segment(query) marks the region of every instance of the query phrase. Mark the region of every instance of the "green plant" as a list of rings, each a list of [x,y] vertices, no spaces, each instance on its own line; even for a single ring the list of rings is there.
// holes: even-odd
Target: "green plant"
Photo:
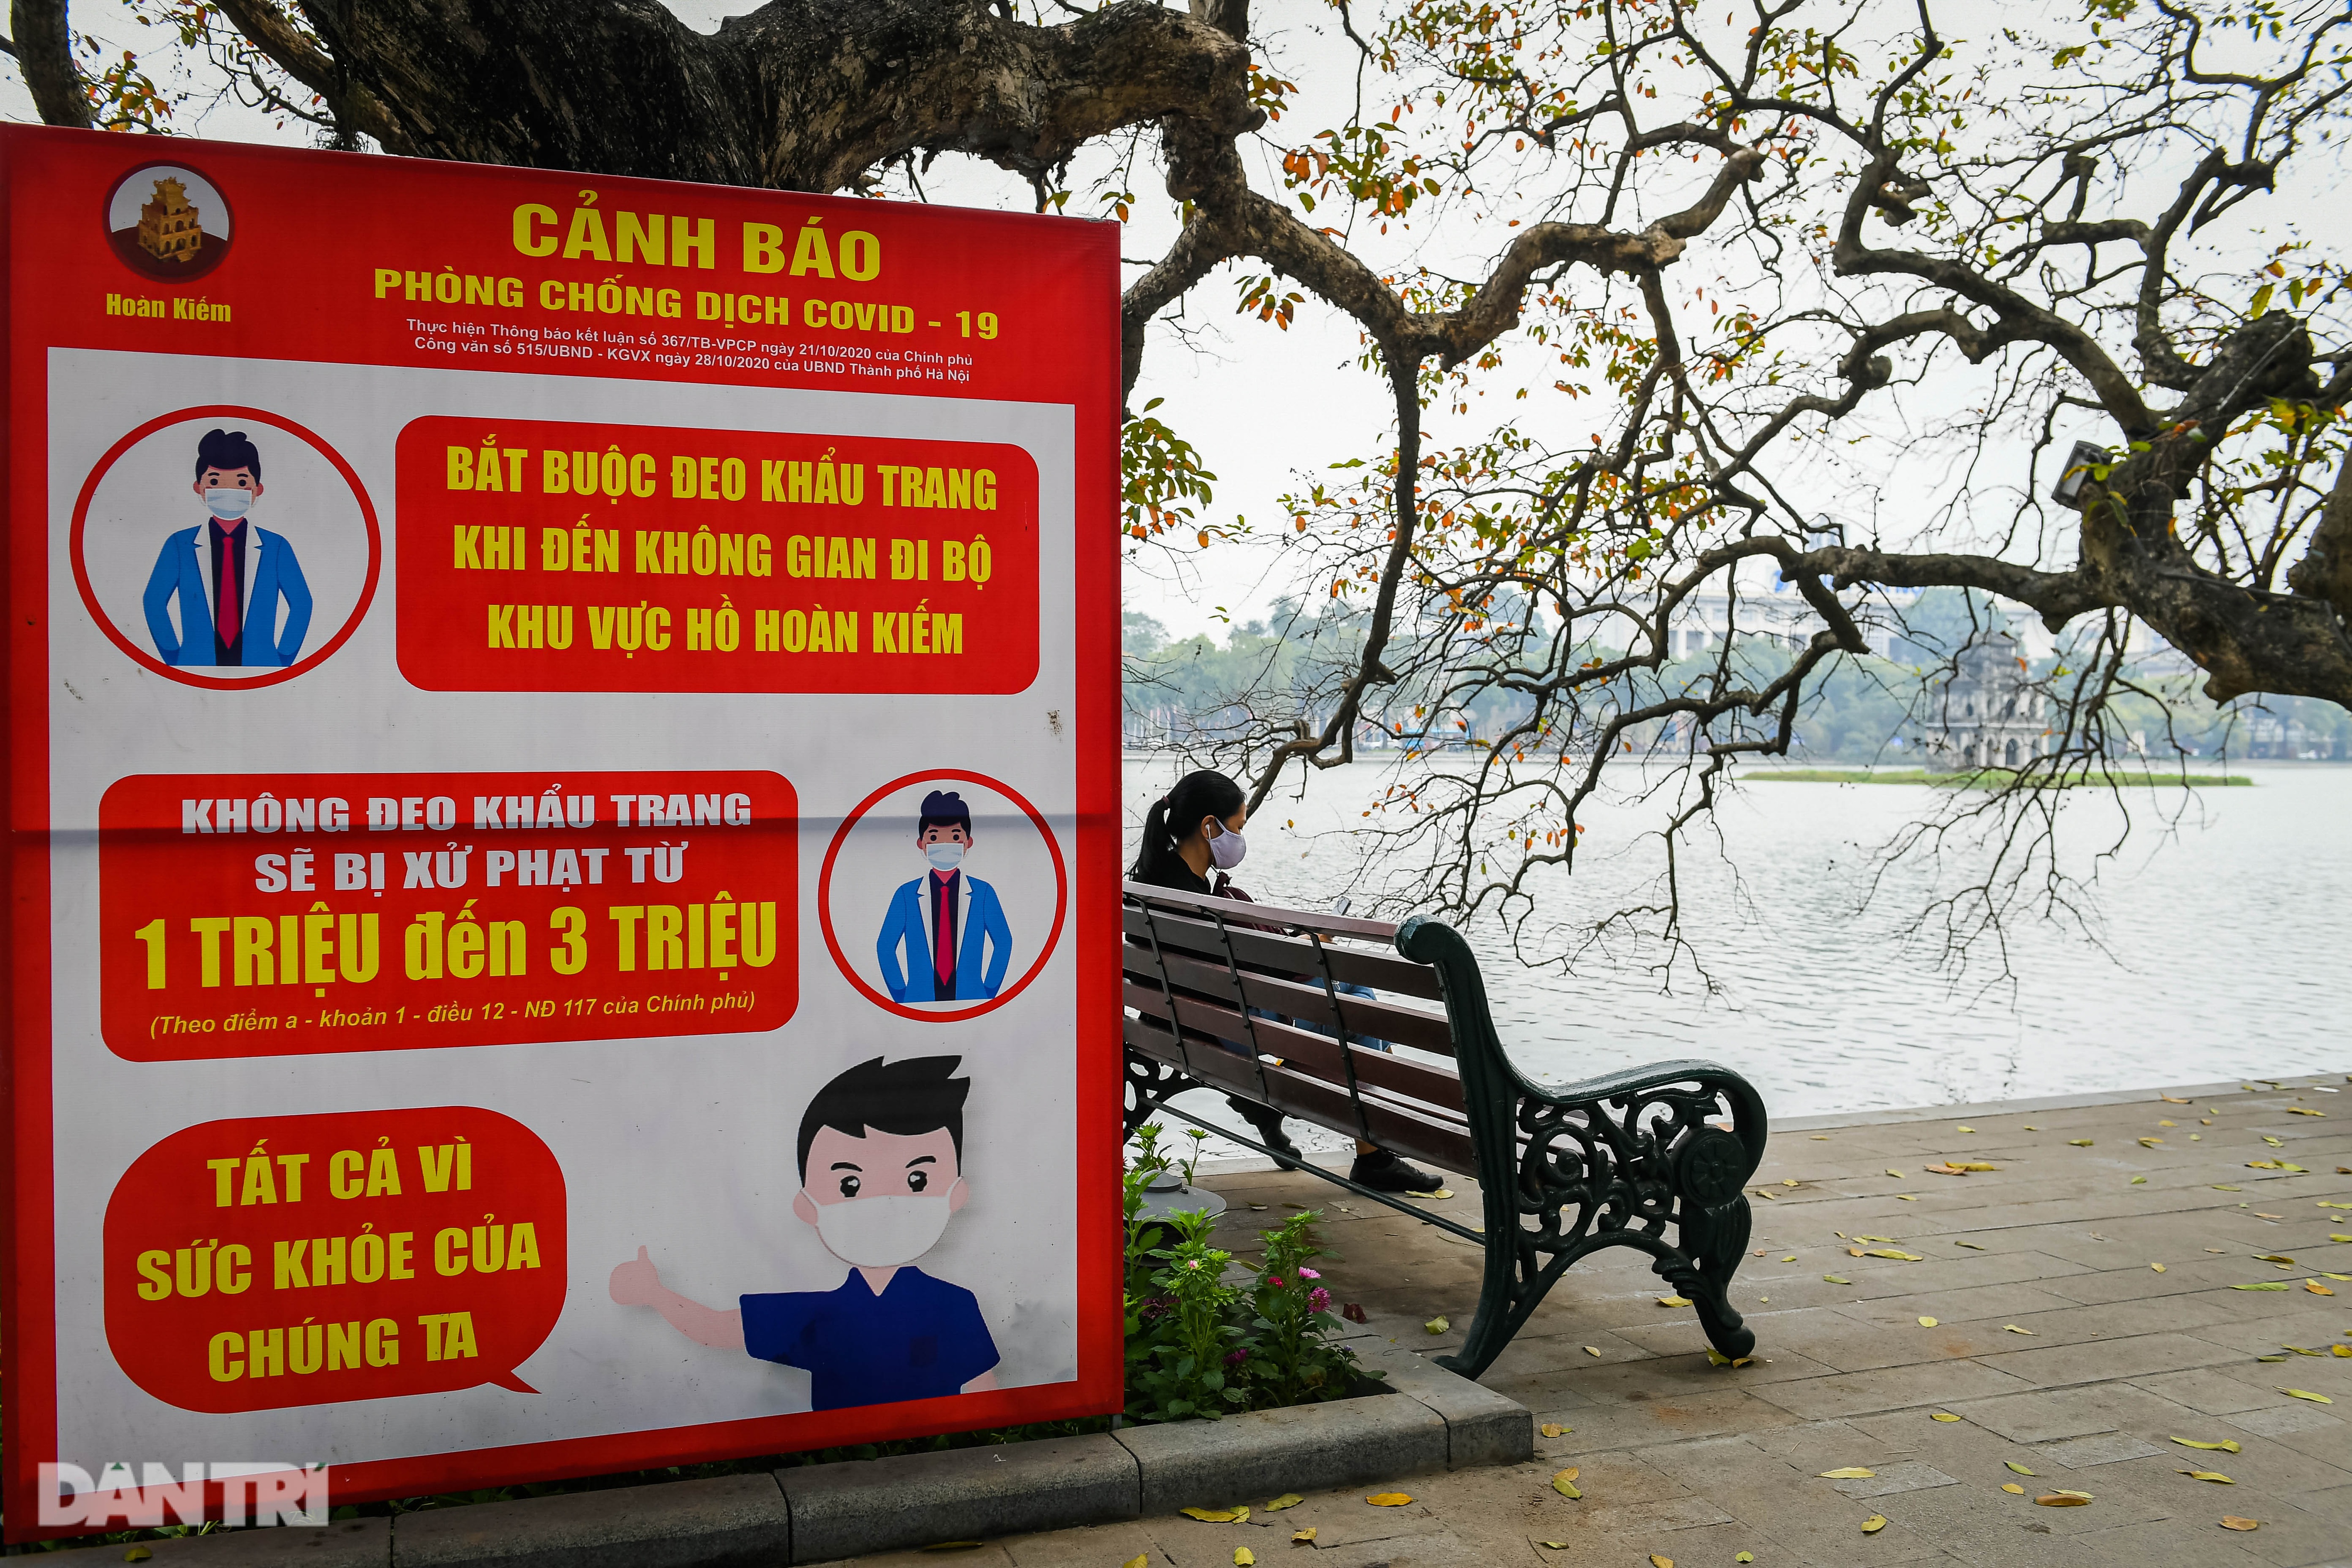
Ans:
[[[1150,1123],[1137,1131],[1137,1154],[1125,1177],[1127,1414],[1146,1423],[1206,1417],[1344,1397],[1367,1373],[1337,1337],[1344,1329],[1310,1260],[1321,1255],[1314,1237],[1315,1212],[1303,1212],[1263,1234],[1264,1259],[1237,1266],[1254,1278],[1246,1286],[1228,1279],[1235,1259],[1210,1244],[1213,1218],[1194,1211],[1147,1216],[1142,1210],[1150,1181],[1176,1164],[1160,1144],[1160,1127]],[[1200,1145],[1196,1140],[1185,1171],[1188,1186]]]

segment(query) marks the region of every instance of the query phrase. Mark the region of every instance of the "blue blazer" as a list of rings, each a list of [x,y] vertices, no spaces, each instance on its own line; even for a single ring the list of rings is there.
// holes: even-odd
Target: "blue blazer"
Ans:
[[[161,658],[169,666],[212,666],[215,662],[213,605],[217,603],[205,523],[167,537],[145,589],[142,603],[148,626]],[[312,597],[290,544],[282,536],[255,528],[244,558],[242,665],[288,667],[298,658],[313,611]],[[174,595],[178,596],[180,631],[175,631],[166,610]],[[277,633],[278,605],[282,596],[289,609],[283,635]]]
[[[992,1000],[999,991],[1010,961],[1010,931],[992,885],[961,873],[958,879],[956,1001]],[[935,1001],[935,977],[927,874],[896,889],[877,939],[877,956],[886,984],[894,1000],[903,1003]],[[898,963],[902,943],[907,962],[903,973]],[[983,938],[989,945],[983,973]]]

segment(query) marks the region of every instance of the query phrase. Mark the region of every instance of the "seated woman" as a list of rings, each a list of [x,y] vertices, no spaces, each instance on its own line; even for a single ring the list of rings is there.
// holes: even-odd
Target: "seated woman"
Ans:
[[[1247,813],[1244,793],[1236,783],[1220,772],[1202,769],[1186,775],[1148,812],[1140,849],[1129,875],[1136,881],[1192,893],[1248,900],[1247,895],[1233,886],[1228,873],[1242,862],[1246,847],[1243,834]],[[1434,1191],[1442,1184],[1439,1176],[1360,1139],[1349,1177],[1362,1186],[1381,1192],[1412,1193]],[[1258,1131],[1261,1140],[1286,1167],[1298,1162],[1301,1153],[1283,1131],[1283,1116],[1277,1109],[1229,1094],[1226,1102]],[[1238,1042],[1220,1040],[1219,1044],[1238,1055],[1249,1056],[1249,1047]],[[1218,873],[1213,885],[1208,876],[1213,868]]]

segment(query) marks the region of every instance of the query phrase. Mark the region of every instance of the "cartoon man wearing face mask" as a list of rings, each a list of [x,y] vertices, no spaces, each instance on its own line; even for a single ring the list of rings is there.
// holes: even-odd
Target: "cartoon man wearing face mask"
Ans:
[[[142,607],[159,655],[167,666],[284,668],[298,658],[312,615],[313,600],[294,552],[286,538],[247,521],[248,509],[264,494],[259,452],[245,433],[213,429],[199,440],[193,489],[210,514],[209,521],[166,538],[144,592]],[[167,611],[177,597],[178,627]],[[278,626],[280,600],[287,609],[284,626]]]
[[[957,792],[932,790],[925,796],[919,816],[917,844],[930,863],[930,872],[897,889],[881,926],[877,952],[886,986],[895,1002],[914,1003],[992,1000],[997,995],[1011,959],[1011,933],[993,888],[961,868],[973,841],[969,809]]]
[[[808,1371],[813,1409],[824,1410],[992,1390],[1000,1356],[972,1293],[911,1267],[933,1247],[971,1193],[961,1175],[962,1111],[970,1079],[952,1078],[958,1057],[919,1058],[887,1065],[878,1056],[837,1076],[814,1097],[800,1123],[797,1152],[803,1188],[792,1202],[794,1215],[815,1228],[825,1249],[851,1268],[835,1290],[744,1294],[732,1312],[705,1307],[663,1287],[645,1247],[613,1271],[609,1289],[614,1302],[655,1307],[672,1326],[696,1342]]]

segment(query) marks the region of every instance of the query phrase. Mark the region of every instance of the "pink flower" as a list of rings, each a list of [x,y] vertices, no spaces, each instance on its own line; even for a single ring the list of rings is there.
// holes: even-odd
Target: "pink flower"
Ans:
[[[1246,1359],[1247,1352],[1244,1349],[1235,1349],[1228,1353],[1223,1359],[1226,1365],[1238,1365]]]
[[[1299,1278],[1307,1279],[1318,1279],[1321,1278],[1319,1271],[1307,1268],[1301,1267],[1297,1272]]]
[[[1311,1310],[1318,1312],[1328,1310],[1331,1300],[1328,1290],[1318,1285],[1311,1290],[1308,1297],[1308,1304]]]
[[[1284,1285],[1284,1280],[1278,1276],[1268,1273],[1265,1277],[1267,1284],[1279,1288]]]

